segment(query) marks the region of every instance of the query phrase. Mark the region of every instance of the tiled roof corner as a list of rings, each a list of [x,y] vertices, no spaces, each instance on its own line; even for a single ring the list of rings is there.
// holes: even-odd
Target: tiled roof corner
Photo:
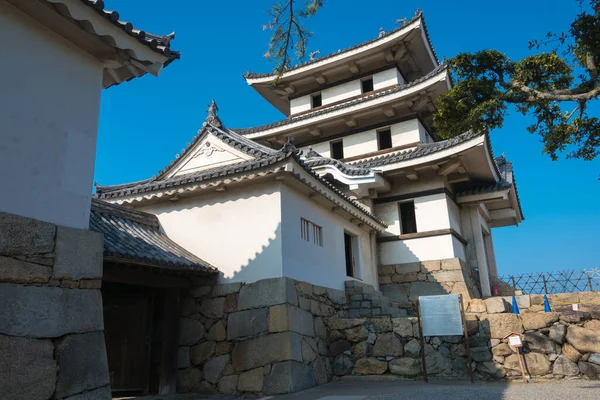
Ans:
[[[339,171],[347,175],[354,176],[360,176],[369,175],[375,173],[371,169],[358,167],[342,162],[338,160],[326,157],[320,156],[316,156],[312,155],[312,157],[306,157],[304,161],[306,165],[312,168],[319,166],[328,165],[332,165],[336,167]]]
[[[219,272],[216,268],[200,258],[189,252],[174,242],[160,230],[158,219],[155,215],[129,209],[125,207],[112,204],[93,198],[91,207],[90,222],[90,229],[104,235],[104,253],[106,257],[112,257],[126,261],[139,262],[156,267],[174,270],[207,274],[214,274]]]

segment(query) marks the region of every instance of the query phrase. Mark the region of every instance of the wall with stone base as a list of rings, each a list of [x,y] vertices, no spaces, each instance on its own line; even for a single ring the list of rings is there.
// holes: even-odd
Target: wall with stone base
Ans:
[[[524,334],[524,356],[528,371],[531,376],[551,379],[578,378],[600,379],[600,293],[575,293],[548,296],[556,306],[557,312],[544,313],[542,296],[519,296],[517,299],[521,308],[522,315],[509,313],[511,305],[508,298],[495,297],[484,300],[476,299],[469,301],[466,315],[473,369],[476,379],[503,380],[521,378],[519,363],[516,353],[503,338],[512,332]],[[337,376],[354,375],[397,375],[404,378],[422,377],[421,354],[418,332],[417,318],[372,317],[368,318],[331,318],[326,321],[333,374]],[[467,350],[464,336],[447,336],[443,337],[428,337],[424,347],[428,375],[468,378]],[[573,311],[570,304],[580,304],[579,311]]]
[[[418,296],[452,294],[462,294],[464,301],[474,298],[480,298],[481,294],[475,274],[466,262],[458,258],[427,261],[394,265],[379,265],[379,285],[382,293],[402,308],[413,309]]]
[[[232,394],[236,393],[275,394],[294,392],[329,382],[332,376],[327,339],[327,333],[323,320],[333,316],[348,317],[348,300],[344,291],[320,287],[286,278],[272,278],[249,284],[237,283],[193,287],[183,300],[180,324],[180,336],[177,361],[177,392],[218,393]]]
[[[91,400],[111,400],[104,334],[101,288],[103,249],[103,236],[95,232],[58,226],[49,223],[0,212],[0,312],[0,398],[12,400],[82,399]]]

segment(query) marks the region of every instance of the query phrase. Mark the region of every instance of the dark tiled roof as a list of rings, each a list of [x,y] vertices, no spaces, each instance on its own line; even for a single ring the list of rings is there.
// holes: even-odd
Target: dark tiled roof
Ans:
[[[296,117],[292,117],[272,123],[255,127],[242,129],[235,129],[236,132],[243,135],[247,135],[253,133],[263,131],[297,122],[325,114],[362,103],[375,99],[383,97],[409,89],[439,74],[447,69],[447,64],[441,64],[426,75],[409,83],[401,85],[396,85],[389,89],[365,95],[350,101],[304,114]]]
[[[114,25],[120,28],[128,34],[147,46],[156,52],[168,57],[170,59],[163,65],[166,66],[171,62],[180,57],[180,52],[171,50],[170,47],[170,41],[175,37],[174,32],[168,35],[162,36],[155,35],[136,28],[135,28],[131,22],[123,21],[119,19],[121,17],[117,11],[104,10],[104,0],[79,0],[85,5],[93,9],[101,16],[105,18]]]
[[[519,211],[523,220],[525,219],[523,213],[518,191],[514,177],[512,162],[507,161],[503,153],[500,157],[493,159],[499,173],[500,179],[498,182],[487,185],[481,185],[462,190],[457,193],[457,196],[465,196],[488,193],[501,190],[509,189],[514,187],[515,193],[517,200]]]
[[[483,134],[479,133],[475,133],[469,131],[453,138],[433,143],[422,144],[412,149],[399,152],[391,153],[350,163],[353,166],[363,168],[374,168],[403,161],[414,159],[444,150],[450,148],[474,138]]]
[[[90,222],[90,229],[104,234],[104,256],[143,263],[158,267],[176,270],[210,274],[219,272],[216,268],[178,245],[161,232],[158,219],[155,215],[133,210],[96,199],[92,199]]]
[[[333,165],[344,174],[352,176],[360,176],[369,175],[373,173],[373,171],[367,168],[362,168],[353,166],[332,158],[325,157],[318,155],[311,154],[307,154],[307,156],[304,160],[305,164],[311,168],[319,166],[328,165]]]
[[[283,73],[289,72],[302,67],[319,62],[326,59],[357,49],[361,47],[369,45],[385,38],[403,29],[420,19],[423,21],[423,27],[428,43],[431,48],[435,58],[439,65],[439,61],[431,43],[430,37],[426,27],[425,21],[423,17],[423,13],[419,10],[415,14],[412,19],[402,26],[389,31],[382,35],[367,41],[338,51],[297,65],[288,69]],[[258,73],[248,72],[243,76],[247,79],[252,79],[275,76],[275,72],[265,73]]]

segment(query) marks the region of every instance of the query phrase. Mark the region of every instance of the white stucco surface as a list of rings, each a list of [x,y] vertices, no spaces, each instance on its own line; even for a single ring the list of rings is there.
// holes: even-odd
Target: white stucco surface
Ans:
[[[262,279],[285,276],[331,288],[344,289],[344,281],[352,279],[346,276],[343,234],[345,230],[359,237],[359,268],[357,277],[370,284],[376,285],[376,278],[373,247],[369,232],[360,228],[296,191],[280,183],[263,183],[183,200],[143,206],[138,209],[157,215],[164,231],[172,240],[216,267],[222,272],[221,282],[254,282]],[[301,236],[301,217],[323,228],[323,247],[303,240]]]
[[[457,246],[455,249],[454,239],[451,234],[438,236],[379,243],[380,249],[380,264],[386,265],[408,263],[420,261],[437,260],[458,257],[464,260],[464,255]]]
[[[393,147],[402,146],[415,143],[426,143],[431,140],[427,132],[417,119],[413,119],[389,125],[391,132]],[[377,131],[388,127],[384,126],[376,129],[372,129],[361,132],[348,135],[342,138],[344,149],[344,158],[353,157],[372,152],[378,151]],[[325,157],[330,157],[330,141],[326,141],[301,148],[306,152],[310,146],[315,151]]]
[[[404,84],[405,82],[397,68],[393,68],[391,69],[379,72],[373,75],[374,90],[378,90],[387,87],[398,84]]]
[[[88,228],[103,71],[103,65],[97,60],[4,2],[0,0],[0,36],[8,38],[0,48],[1,69],[0,80],[0,177],[5,195],[0,197],[0,211],[33,218],[75,228]]]
[[[357,236],[359,244],[358,256],[359,260],[356,277],[368,284],[377,286],[377,276],[375,270],[373,249],[369,232],[360,228],[290,188],[284,186],[282,191],[283,239],[283,271],[285,276],[323,286],[344,290],[344,281],[353,279],[346,276],[344,245],[344,231]],[[323,228],[323,248],[301,238],[300,218],[306,219]]]
[[[322,101],[323,105],[325,105],[340,101],[350,97],[358,96],[362,93],[361,88],[361,81],[358,79],[331,87],[322,91]]]
[[[292,99],[290,101],[290,114],[293,115],[302,112],[307,111],[311,109],[311,95],[307,95]]]
[[[249,186],[243,189],[222,192],[174,202],[167,202],[141,207],[140,210],[156,214],[166,234],[177,243],[219,269],[222,273],[222,281],[227,282],[252,282],[262,279],[283,276],[280,183],[265,184]]]

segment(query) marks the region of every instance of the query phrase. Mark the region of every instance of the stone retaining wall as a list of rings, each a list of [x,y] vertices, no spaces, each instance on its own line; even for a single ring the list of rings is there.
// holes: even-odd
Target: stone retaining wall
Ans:
[[[102,274],[103,246],[103,236],[95,232],[58,226],[49,223],[0,212],[0,343],[0,398],[12,400],[82,399],[93,400],[111,400],[108,369],[103,331],[102,299],[100,291]]]
[[[573,312],[570,306],[558,312],[545,313],[541,304],[541,296],[518,296],[522,315],[509,314],[510,304],[506,298],[498,297],[470,300],[467,306],[467,327],[474,372],[478,379],[505,379],[520,378],[521,373],[517,356],[503,338],[512,332],[523,333],[525,360],[528,372],[535,377],[558,379],[569,377],[586,377],[590,379],[600,379],[600,293],[576,293],[548,296],[556,305],[574,303],[582,304],[579,312]],[[329,348],[334,376],[395,374],[405,378],[414,378],[422,375],[421,360],[421,347],[418,340],[417,318],[372,317],[368,318],[331,318],[327,320]],[[467,352],[464,336],[428,337],[424,347],[428,374],[435,376],[450,376],[467,378]]]
[[[288,278],[272,278],[249,284],[236,283],[194,287],[183,300],[177,367],[178,392],[219,393],[252,393],[277,394],[293,392],[326,383],[332,378],[332,372],[328,351],[327,334],[323,319],[336,315],[343,318],[348,316],[348,302],[345,292],[295,281]]]
[[[378,266],[380,290],[383,294],[401,307],[406,309],[413,310],[417,297],[427,295],[462,294],[464,301],[474,298],[480,298],[481,296],[477,278],[467,263],[457,258],[393,265],[382,265]]]

